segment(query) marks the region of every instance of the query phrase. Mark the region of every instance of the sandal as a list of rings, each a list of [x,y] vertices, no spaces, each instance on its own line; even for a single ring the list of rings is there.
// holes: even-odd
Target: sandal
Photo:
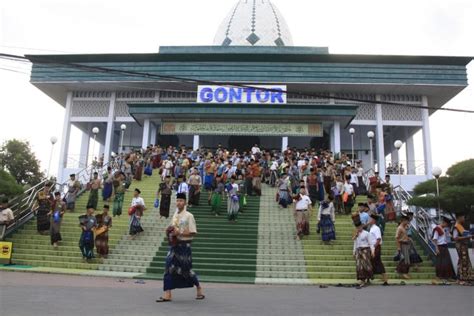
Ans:
[[[196,295],[196,300],[201,300],[205,299],[205,295],[198,295],[197,297]]]
[[[166,299],[162,297],[161,297],[155,301],[159,303],[162,302],[169,302],[173,301],[170,299]]]

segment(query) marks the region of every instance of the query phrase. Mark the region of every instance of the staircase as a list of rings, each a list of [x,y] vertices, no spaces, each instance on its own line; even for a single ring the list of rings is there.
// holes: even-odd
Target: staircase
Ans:
[[[54,249],[50,243],[50,236],[39,235],[36,229],[36,219],[34,218],[27,223],[6,240],[13,242],[13,251],[12,262],[18,265],[23,265],[36,267],[64,269],[97,270],[99,263],[97,259],[92,261],[92,263],[84,263],[78,245],[81,233],[78,217],[85,213],[89,193],[86,192],[76,200],[76,211],[73,213],[68,212],[64,215],[61,227],[62,240],[59,244],[59,249]],[[133,195],[132,192],[135,187],[144,188],[143,196],[149,208],[153,208],[154,192],[151,188],[155,187],[156,191],[157,176],[155,177],[144,177],[142,181],[133,181],[129,191],[125,196],[122,216],[113,218],[112,227],[109,232],[109,248],[112,254],[115,252],[116,245],[123,239],[123,235],[127,234],[129,219],[127,212],[129,206]],[[99,194],[98,214],[102,211],[103,203]],[[109,213],[112,214],[112,208]]]
[[[247,197],[247,205],[244,209],[244,213],[239,213],[238,221],[234,223],[228,222],[226,210],[227,200],[223,199],[220,216],[216,217],[211,212],[211,207],[207,204],[208,193],[202,192],[199,205],[188,209],[195,217],[198,233],[192,242],[193,260],[193,270],[198,274],[200,281],[211,282],[240,283],[254,283],[256,274],[257,247],[258,241],[259,203],[259,197]],[[145,274],[137,276],[138,278],[149,279],[163,279],[165,259],[169,246],[162,236],[160,244]]]

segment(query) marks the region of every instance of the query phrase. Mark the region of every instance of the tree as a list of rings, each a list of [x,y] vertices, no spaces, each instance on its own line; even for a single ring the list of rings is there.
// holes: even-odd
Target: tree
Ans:
[[[450,167],[446,173],[447,176],[439,178],[439,188],[440,194],[439,199],[439,203],[442,210],[456,214],[465,213],[467,216],[467,221],[471,223],[474,218],[474,159],[464,161],[460,162]],[[415,196],[408,202],[411,205],[419,206],[429,208],[438,208],[438,198],[436,195],[436,184],[435,180],[428,180],[417,185],[414,189]]]
[[[15,178],[17,183],[21,185],[34,185],[40,182],[44,178],[44,174],[40,170],[40,164],[34,153],[32,151],[29,142],[23,142],[15,139],[6,141],[0,149],[0,169],[6,170]]]
[[[3,195],[7,196],[9,199],[14,197],[23,193],[23,189],[21,185],[17,184],[16,179],[11,175],[7,172],[3,170],[0,170],[0,194]]]

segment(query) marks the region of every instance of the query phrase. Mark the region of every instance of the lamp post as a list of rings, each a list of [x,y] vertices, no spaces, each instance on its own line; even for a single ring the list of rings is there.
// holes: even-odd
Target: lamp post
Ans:
[[[351,144],[352,158],[351,156],[352,160],[352,167],[354,167],[354,137],[355,129],[350,127],[349,132],[351,135]]]
[[[433,176],[435,177],[436,185],[437,200],[438,212],[438,222],[440,225],[441,221],[441,212],[439,196],[440,196],[439,189],[439,178],[442,173],[442,169],[439,167],[434,167],[432,171]]]
[[[402,208],[402,202],[401,187],[402,189],[401,182],[401,170],[400,166],[398,166],[399,182],[399,210],[401,214]],[[399,157],[399,151],[403,144],[401,140],[397,140],[394,142],[394,146],[397,150],[398,154]],[[400,165],[400,163],[398,160],[398,164]]]
[[[93,139],[92,156],[92,165],[94,161],[94,157],[95,147],[96,139],[97,135],[99,132],[100,131],[98,127],[94,127],[92,130],[93,136],[94,134]],[[91,174],[92,176],[92,172],[91,170]]]
[[[376,134],[372,131],[369,131],[367,134],[368,139],[369,137],[370,147],[370,165],[372,170],[374,170],[373,152],[373,139],[375,135]]]
[[[51,149],[49,162],[48,166],[46,179],[48,179],[49,178],[51,163],[54,147],[55,143],[58,141],[57,137],[53,136],[50,139],[51,145],[52,143]]]
[[[119,153],[122,153],[123,151],[123,143],[124,133],[127,127],[126,124],[122,124],[120,127],[121,131],[121,137],[120,142]]]

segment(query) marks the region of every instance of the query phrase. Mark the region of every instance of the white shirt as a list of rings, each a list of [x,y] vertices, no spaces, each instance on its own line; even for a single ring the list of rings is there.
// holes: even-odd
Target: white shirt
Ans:
[[[197,233],[197,230],[195,220],[193,214],[190,213],[185,210],[184,210],[179,213],[177,209],[173,216],[171,224],[179,229],[180,233],[183,233],[186,229],[187,231],[188,229],[189,233]],[[189,241],[193,239],[193,235],[188,237],[178,237],[179,240],[185,241]]]
[[[351,184],[347,183],[346,182],[343,186],[343,192],[347,192],[347,194],[352,195],[353,193],[353,186]]]
[[[251,151],[254,156],[255,154],[260,152],[260,149],[259,148],[254,146],[255,147],[252,147]]]
[[[357,176],[359,177],[363,177],[364,169],[361,167],[359,167],[357,172]]]
[[[322,206],[320,206],[318,214],[318,220],[321,220],[321,215],[330,215],[333,222],[335,221],[335,208],[333,202],[330,202],[328,206],[328,207],[323,209]]]
[[[183,193],[187,194],[189,192],[189,188],[187,184],[188,183],[182,182],[178,187],[177,193]]]
[[[370,229],[370,245],[374,248],[376,244],[378,239],[380,239],[380,245],[382,245],[382,237],[380,228],[376,225],[372,225]]]
[[[435,231],[434,229],[433,240],[437,240],[437,245],[446,245],[447,243],[446,237],[446,233],[444,233],[441,237],[436,229]],[[441,227],[443,230],[443,231],[445,230]]]
[[[273,161],[271,166],[270,169],[270,170],[275,171],[278,169],[278,162],[274,161]]]
[[[310,199],[307,195],[301,195],[301,199],[296,203],[296,210],[307,210],[309,206],[312,203]]]
[[[358,179],[357,174],[353,173],[351,175],[350,183],[352,183],[356,184],[357,187],[358,185]]]
[[[131,206],[133,207],[139,205],[141,205],[145,207],[145,203],[143,198],[141,197],[136,197],[136,198],[134,197],[131,202]]]
[[[357,253],[356,252],[356,249],[361,248],[365,248],[370,247],[372,251],[374,248],[370,243],[370,235],[368,231],[362,230],[354,241],[353,254]]]

